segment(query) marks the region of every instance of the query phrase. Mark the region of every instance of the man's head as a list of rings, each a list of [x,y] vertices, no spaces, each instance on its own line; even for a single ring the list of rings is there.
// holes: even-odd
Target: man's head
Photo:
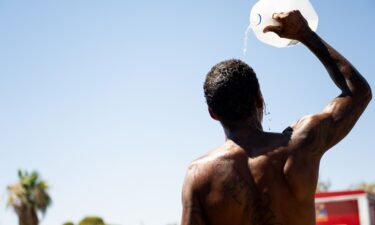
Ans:
[[[224,61],[214,66],[207,75],[204,85],[204,93],[212,117],[221,121],[222,122],[238,122],[246,120],[252,117],[262,121],[263,105],[263,99],[260,90],[259,84],[255,73],[252,68],[240,60],[233,60]]]

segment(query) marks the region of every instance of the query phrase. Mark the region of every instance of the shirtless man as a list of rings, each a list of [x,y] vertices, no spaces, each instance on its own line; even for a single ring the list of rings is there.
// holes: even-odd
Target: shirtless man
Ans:
[[[273,133],[263,132],[261,124],[264,104],[255,73],[249,66],[238,60],[229,60],[214,66],[207,76],[204,86],[205,95],[211,116],[222,124],[226,137],[225,143],[217,149],[192,163],[188,170],[183,189],[183,208],[182,225],[315,225],[315,211],[314,198],[318,177],[320,160],[325,152],[339,142],[349,133],[372,98],[371,90],[367,82],[349,62],[308,27],[307,23],[299,11],[274,14],[274,18],[282,25],[267,27],[263,32],[275,32],[279,36],[300,41],[316,55],[326,68],[330,76],[341,92],[322,112],[304,117],[281,133]]]

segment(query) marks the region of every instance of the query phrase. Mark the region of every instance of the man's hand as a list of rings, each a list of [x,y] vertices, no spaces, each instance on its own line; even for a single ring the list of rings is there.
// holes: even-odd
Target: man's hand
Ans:
[[[263,33],[269,32],[273,32],[277,34],[279,36],[283,38],[293,39],[295,40],[302,41],[306,36],[312,32],[306,20],[298,10],[293,11],[284,13],[277,13],[273,14],[273,19],[275,19],[281,25],[275,26],[268,26],[264,29]]]
[[[274,17],[281,25],[266,27],[264,31],[267,32],[271,31],[276,33],[281,37],[297,40],[301,42],[313,52],[324,65],[333,81],[341,91],[341,94],[337,97],[321,112],[317,114],[304,117],[292,127],[293,131],[292,142],[296,143],[303,148],[307,156],[312,156],[319,161],[322,155],[329,149],[335,145],[345,137],[352,129],[372,98],[372,92],[370,87],[366,80],[355,68],[350,62],[309,28],[307,22],[298,10],[287,13],[275,14]]]

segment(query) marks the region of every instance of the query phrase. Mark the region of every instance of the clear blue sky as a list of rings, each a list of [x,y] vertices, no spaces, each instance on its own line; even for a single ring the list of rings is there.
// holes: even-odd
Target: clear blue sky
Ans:
[[[85,215],[98,215],[115,224],[132,225],[138,224],[157,225],[178,222],[181,214],[180,193],[185,170],[190,161],[221,144],[224,136],[219,124],[209,119],[203,97],[202,86],[206,73],[216,62],[231,58],[242,58],[243,35],[248,23],[249,10],[256,0],[155,1],[85,0],[36,0],[32,1],[0,0],[0,225],[12,225],[17,223],[15,214],[6,207],[6,185],[17,181],[16,172],[18,168],[40,171],[43,177],[49,181],[54,202],[41,225],[59,225],[68,220],[77,221]],[[264,96],[271,114],[265,121],[265,128],[280,132],[303,115],[317,112],[339,93],[318,61],[306,48],[300,45],[293,48],[278,49],[259,43],[251,33],[248,53],[245,59],[258,73]],[[324,1],[312,0],[320,18],[318,33],[347,57],[375,88],[374,51],[374,18],[375,2],[371,0],[348,1],[336,0]],[[362,181],[375,182],[374,143],[375,106],[371,104],[350,135],[327,154],[322,162],[321,171],[323,180],[331,180],[334,189],[341,189]]]

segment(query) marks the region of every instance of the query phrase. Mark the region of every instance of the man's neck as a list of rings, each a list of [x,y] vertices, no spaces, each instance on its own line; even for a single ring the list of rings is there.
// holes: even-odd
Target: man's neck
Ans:
[[[264,132],[261,123],[258,121],[253,121],[255,120],[251,121],[245,121],[240,123],[226,124],[222,123],[226,137],[226,138],[240,144],[241,143],[245,141],[247,142],[251,139],[258,139],[259,137],[264,135]]]

